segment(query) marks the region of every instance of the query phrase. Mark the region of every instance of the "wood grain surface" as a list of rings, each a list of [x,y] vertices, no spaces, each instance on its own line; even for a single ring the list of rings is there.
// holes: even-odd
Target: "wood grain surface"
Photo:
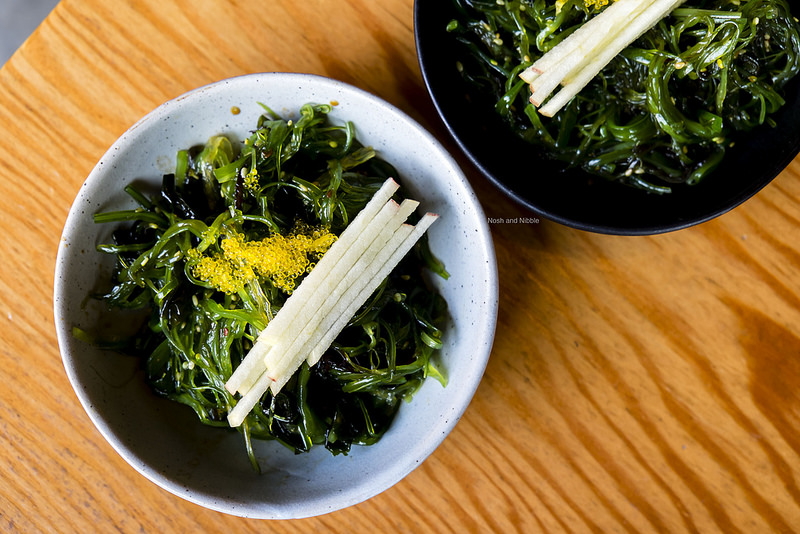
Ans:
[[[93,165],[124,130],[160,103],[195,87],[234,75],[263,71],[311,72],[339,79],[380,95],[417,119],[457,153],[428,100],[416,62],[410,0],[199,1],[157,0],[63,0],[0,73],[0,322],[0,532],[349,532],[696,532],[751,533],[800,531],[800,161],[796,160],[770,185],[740,208],[700,226],[656,237],[610,237],[572,230],[544,220],[519,222],[530,215],[497,192],[461,158],[490,219],[499,264],[501,299],[496,342],[485,377],[463,419],[435,453],[399,484],[371,500],[338,512],[306,520],[269,522],[243,519],[206,510],[163,491],[130,468],[101,437],[79,404],[62,367],[55,337],[52,308],[53,268],[61,230],[73,198]]]

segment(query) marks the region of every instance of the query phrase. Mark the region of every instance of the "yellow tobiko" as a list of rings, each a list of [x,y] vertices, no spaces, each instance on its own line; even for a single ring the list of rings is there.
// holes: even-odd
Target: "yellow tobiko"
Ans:
[[[242,234],[235,232],[227,232],[220,241],[219,251],[211,255],[203,255],[194,248],[189,255],[192,276],[225,293],[235,293],[242,289],[245,284],[259,277],[267,279],[275,286],[289,295],[296,286],[299,278],[312,269],[318,260],[330,247],[337,238],[327,228],[313,227],[300,222],[288,235],[275,234],[260,240],[247,241]]]
[[[616,0],[584,0],[584,4],[586,8],[590,8],[594,7],[597,11],[598,10],[612,2]]]

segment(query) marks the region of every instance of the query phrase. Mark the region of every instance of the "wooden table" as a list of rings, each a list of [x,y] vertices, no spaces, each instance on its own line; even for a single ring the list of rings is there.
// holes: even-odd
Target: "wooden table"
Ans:
[[[460,424],[428,460],[392,489],[358,506],[313,519],[268,523],[228,516],[193,505],[158,488],[131,469],[98,434],[76,399],[62,367],[54,331],[52,301],[54,259],[66,213],[83,180],[109,145],[130,125],[160,103],[198,86],[234,75],[260,71],[299,71],[334,77],[372,92],[401,107],[453,148],[426,95],[416,61],[412,25],[412,0],[197,1],[179,0],[63,0],[0,73],[0,255],[0,370],[0,530],[16,532],[185,532],[196,531],[245,532],[368,532],[377,527],[387,532],[787,532],[800,528],[800,160],[795,160],[773,183],[739,209],[701,226],[661,236],[625,238],[589,234],[547,222],[492,225],[502,286],[496,343],[484,380]],[[490,219],[531,216],[498,193],[461,159]]]

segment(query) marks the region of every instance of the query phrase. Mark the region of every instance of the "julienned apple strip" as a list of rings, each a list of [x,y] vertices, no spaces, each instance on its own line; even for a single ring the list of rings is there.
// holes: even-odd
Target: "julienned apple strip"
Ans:
[[[308,286],[305,279],[286,302],[291,305],[283,307],[259,336],[256,343],[246,357],[249,375],[242,380],[238,392],[246,396],[266,371],[263,363],[266,357],[269,361],[277,361],[286,356],[287,350],[310,324],[312,329],[318,321],[319,315],[326,313],[325,303],[330,294],[353,267],[356,262],[370,246],[382,246],[385,242],[376,242],[382,230],[388,227],[399,215],[399,205],[390,199],[381,206],[377,214],[365,225],[359,224],[357,238],[345,249],[340,248],[337,252],[338,259],[334,262],[327,262],[320,268],[321,260],[308,276],[319,270],[318,276],[311,280]],[[394,224],[400,225],[411,212],[406,208],[404,217]],[[370,216],[375,206],[370,206]],[[333,247],[322,257],[324,259]]]
[[[245,395],[263,373],[263,357],[271,347],[266,341],[285,329],[288,324],[294,320],[308,295],[313,294],[335,266],[353,244],[363,237],[364,231],[397,190],[400,185],[389,177],[365,206],[350,223],[303,281],[286,301],[281,309],[259,335],[254,345],[226,383],[225,387],[232,394],[238,392]]]
[[[407,253],[437,217],[427,213],[414,228],[403,223],[419,204],[409,199],[399,206],[395,202],[377,195],[367,204],[373,213],[368,225],[358,225],[361,231],[345,250],[337,252],[337,260],[323,263],[335,246],[344,240],[345,235],[367,209],[362,210],[297,289],[263,332],[240,366],[247,362],[247,366],[234,383],[226,383],[226,388],[243,394],[228,416],[229,426],[238,427],[270,386],[276,394],[305,360],[315,363],[359,308]],[[325,268],[318,280],[312,280],[311,290],[303,288],[311,276],[319,270],[321,265]],[[298,304],[290,304],[298,294],[302,297]],[[291,313],[281,318],[288,305]],[[373,200],[381,203],[375,211]],[[320,344],[327,339],[327,344],[320,350]],[[282,328],[269,327],[277,322]],[[334,328],[340,321],[341,325],[334,333]],[[278,373],[273,371],[277,364],[280,368]],[[388,195],[392,195],[396,187]]]
[[[348,288],[357,286],[369,266],[387,244],[397,228],[401,226],[420,203],[406,198],[399,207],[393,200],[388,202],[371,224],[371,235],[364,240],[368,247],[362,249],[354,245],[348,252],[348,257],[341,260],[316,292],[306,302],[298,317],[308,318],[308,320],[297,321],[272,344],[272,349],[264,356],[264,364],[270,377],[276,381],[276,370],[291,365],[294,358],[304,359],[303,355],[297,356],[304,348],[319,326],[331,313],[335,313],[335,305]]]
[[[276,359],[280,359],[285,353],[287,344],[291,344],[307,324],[312,321],[316,313],[324,311],[310,308],[309,303],[326,296],[325,289],[330,287],[332,282],[339,280],[349,272],[356,261],[373,242],[380,232],[392,219],[398,210],[398,205],[390,198],[381,204],[373,202],[377,194],[358,215],[369,209],[362,220],[369,219],[367,224],[358,224],[356,228],[358,232],[355,239],[344,241],[345,246],[336,251],[336,261],[322,262],[333,249],[333,245],[320,260],[317,265],[296,289],[273,319],[259,336],[255,345],[248,353],[240,366],[247,362],[249,374],[244,377],[238,391],[242,396],[228,416],[230,426],[238,426],[268,388],[272,380],[266,373],[267,369],[264,363],[265,357],[274,354]],[[346,228],[352,228],[359,216]],[[342,241],[336,240],[334,246]],[[316,277],[310,278],[316,272]]]
[[[685,0],[617,0],[550,51],[519,76],[526,81],[530,80],[532,93],[531,102],[537,107],[546,102],[539,110],[542,115],[553,116],[587,85],[615,56],[677,7]],[[544,102],[560,83],[564,86],[555,96]],[[578,32],[591,23],[590,31]],[[576,54],[577,58],[572,58],[571,54]],[[576,42],[569,43],[574,37]]]
[[[576,55],[580,57],[586,54],[609,34],[618,31],[618,27],[607,23],[608,19],[600,16],[604,13],[611,13],[612,20],[629,20],[635,11],[640,11],[655,0],[617,0],[605,9],[603,13],[590,19],[545,54],[520,74],[520,78],[531,84],[545,73],[558,71],[563,68],[563,62]]]
[[[433,222],[437,219],[436,215],[428,213],[423,216],[416,226],[402,225],[396,230],[389,243],[374,260],[365,265],[365,270],[359,273],[358,283],[349,286],[337,303],[335,309],[325,316],[321,325],[300,351],[296,352],[293,360],[286,359],[280,368],[268,370],[268,375],[275,380],[270,386],[272,393],[276,395],[305,360],[311,366],[316,364],[327,349],[364,303],[409,251]]]
[[[542,115],[551,117],[562,108],[576,95],[619,53],[678,6],[685,0],[656,0],[644,11],[628,25],[623,27],[622,31],[609,43],[604,44],[590,62],[577,72],[573,71],[565,78],[563,88],[538,110]]]
[[[370,281],[346,308],[346,312],[341,314],[333,325],[327,330],[322,339],[310,352],[307,359],[308,363],[312,366],[316,364],[327,349],[357,311],[360,306],[365,302],[392,270],[405,256],[433,223],[438,219],[438,215],[427,212],[415,226],[403,225],[393,237],[392,246],[387,247],[382,253],[390,254],[389,259],[384,262],[380,269],[376,269],[381,263],[382,258],[375,262],[371,268],[372,277]]]
[[[591,19],[559,45],[572,41],[572,36],[588,27],[589,33],[584,37],[579,36],[580,43],[550,67],[546,67],[530,84],[532,92],[531,102],[538,107],[559,85],[568,81],[570,74],[578,72],[594,59],[597,53],[602,50],[615,40],[621,29],[621,24],[614,24],[613,20],[624,21],[633,20],[656,0],[618,0],[612,4],[601,14]],[[601,16],[610,12],[613,18],[610,25],[608,19]]]
[[[402,224],[394,234],[403,237],[397,242],[391,238],[382,248],[376,259],[358,279],[358,283],[348,287],[343,298],[349,305],[322,316],[327,328],[319,331],[312,341],[303,345],[317,349],[306,355],[304,347],[285,360],[276,381],[273,371],[263,366],[264,371],[258,378],[252,388],[243,395],[227,416],[230,427],[238,427],[267,390],[272,388],[273,394],[277,393],[305,360],[310,357],[315,357],[315,364],[321,355],[317,356],[322,342],[317,340],[324,337],[328,342],[322,349],[322,353],[330,345],[341,330],[397,264],[408,252],[437,217],[426,213],[415,227]],[[334,332],[332,327],[328,327],[329,323],[334,323],[340,327]],[[369,278],[368,273],[376,273]]]

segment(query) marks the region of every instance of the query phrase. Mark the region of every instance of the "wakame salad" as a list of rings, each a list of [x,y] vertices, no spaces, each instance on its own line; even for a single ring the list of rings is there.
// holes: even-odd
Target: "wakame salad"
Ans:
[[[456,15],[443,30],[459,44],[460,55],[453,60],[470,87],[496,101],[495,110],[520,137],[539,146],[550,157],[593,174],[654,193],[669,193],[677,186],[697,184],[712,172],[736,141],[737,133],[774,125],[771,115],[784,105],[783,89],[800,71],[800,25],[787,0],[687,0],[621,52],[559,112],[550,118],[542,115],[530,101],[531,89],[519,74],[608,6],[609,0],[452,0]]]
[[[325,252],[389,177],[397,179],[397,171],[371,148],[358,143],[354,123],[334,124],[330,119],[331,105],[305,104],[296,120],[285,120],[266,107],[250,136],[240,142],[221,135],[178,153],[175,172],[163,176],[160,191],[144,191],[131,184],[124,188],[137,205],[134,209],[94,214],[95,223],[116,225],[110,241],[97,249],[117,258],[109,290],[96,296],[114,310],[142,310],[144,320],[135,335],[121,340],[102,340],[88,331],[73,329],[77,337],[141,358],[146,380],[157,394],[190,407],[203,424],[241,433],[252,466],[259,470],[252,439],[276,440],[299,454],[321,444],[333,454],[348,453],[352,445],[373,445],[386,432],[399,408],[430,376],[446,385],[445,373],[435,365],[435,354],[440,349],[447,306],[443,298],[425,282],[425,270],[447,279],[443,264],[431,253],[424,235],[354,315],[316,365],[304,363],[276,395],[268,390],[234,431],[226,418],[239,399],[224,386],[265,328]],[[394,196],[400,201],[402,186]]]

